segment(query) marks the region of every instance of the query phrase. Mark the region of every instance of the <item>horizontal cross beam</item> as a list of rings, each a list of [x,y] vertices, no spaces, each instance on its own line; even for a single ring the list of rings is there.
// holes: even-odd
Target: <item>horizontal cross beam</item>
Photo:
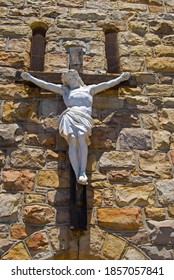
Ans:
[[[86,74],[80,73],[80,76],[85,84],[88,85],[93,84],[97,84],[102,82],[106,82],[115,78],[119,76],[119,74],[95,74]],[[53,73],[39,72],[29,71],[28,73],[37,78],[51,83],[60,84],[62,83],[61,78],[62,73]],[[135,76],[131,76],[129,79],[129,80],[122,82],[118,85],[113,88],[128,87],[133,87],[133,88],[137,87],[137,83],[136,78]],[[22,72],[18,71],[16,73],[15,81],[20,83],[25,81],[20,76]]]

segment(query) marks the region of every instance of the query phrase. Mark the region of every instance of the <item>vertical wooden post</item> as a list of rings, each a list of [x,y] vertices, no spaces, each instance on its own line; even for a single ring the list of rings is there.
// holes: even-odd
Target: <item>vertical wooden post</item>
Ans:
[[[74,171],[71,165],[70,166],[70,217],[70,227],[71,229],[80,230],[86,230],[87,226],[87,210],[86,191],[86,185],[81,185],[77,183]],[[82,73],[83,69],[83,51],[81,47],[71,47],[69,51],[69,68],[71,69],[75,69],[77,72]]]

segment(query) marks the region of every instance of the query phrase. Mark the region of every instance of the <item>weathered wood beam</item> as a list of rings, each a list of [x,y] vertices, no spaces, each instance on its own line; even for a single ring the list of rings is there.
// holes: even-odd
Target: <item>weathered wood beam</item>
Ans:
[[[95,84],[108,81],[115,78],[119,76],[119,74],[86,74],[80,73],[80,76],[86,85]],[[37,78],[43,80],[47,82],[58,84],[62,83],[61,80],[61,74],[63,73],[55,73],[37,72],[29,71],[28,73]],[[128,80],[121,83],[119,85],[114,87],[114,88],[125,87],[133,87],[133,88],[137,87],[137,83],[136,78],[135,76],[131,76]],[[22,72],[18,71],[16,73],[15,81],[19,83],[22,82],[24,82],[28,84],[32,84],[22,80],[21,76],[20,76]]]

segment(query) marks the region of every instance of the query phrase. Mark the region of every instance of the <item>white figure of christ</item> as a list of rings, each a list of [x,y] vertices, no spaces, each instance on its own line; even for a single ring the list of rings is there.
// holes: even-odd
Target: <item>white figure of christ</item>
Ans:
[[[67,108],[59,117],[59,129],[60,135],[65,138],[69,145],[69,156],[71,164],[75,173],[77,182],[80,184],[86,185],[88,180],[86,174],[87,157],[88,153],[88,146],[90,143],[89,139],[93,125],[93,120],[91,116],[92,112],[93,97],[94,95],[110,88],[124,81],[129,79],[131,73],[123,73],[118,77],[107,82],[103,82],[98,84],[85,85],[76,70],[71,69],[63,73],[61,79],[63,84],[58,84],[48,83],[42,80],[36,78],[25,72],[22,73],[21,76],[23,80],[30,81],[36,85],[42,88],[55,93],[62,95],[65,104]]]

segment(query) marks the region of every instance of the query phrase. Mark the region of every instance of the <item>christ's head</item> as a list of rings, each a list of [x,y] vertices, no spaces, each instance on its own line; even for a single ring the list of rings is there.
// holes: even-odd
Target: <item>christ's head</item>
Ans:
[[[67,86],[71,89],[75,89],[80,87],[81,86],[85,86],[84,82],[82,80],[79,75],[77,71],[73,69],[69,70],[68,71],[63,73],[61,77],[62,83],[66,86]]]

